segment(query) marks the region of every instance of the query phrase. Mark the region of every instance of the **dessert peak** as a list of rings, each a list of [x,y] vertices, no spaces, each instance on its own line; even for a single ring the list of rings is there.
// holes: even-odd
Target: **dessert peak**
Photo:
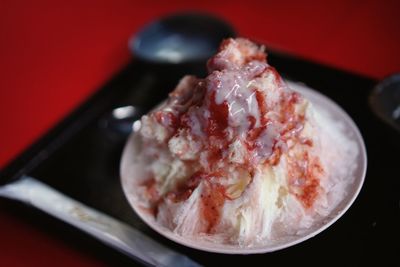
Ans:
[[[264,46],[260,46],[244,38],[228,38],[222,42],[216,55],[209,59],[207,65],[209,73],[216,70],[222,70],[227,69],[240,68],[249,62],[255,60],[261,62],[266,63],[266,55]]]

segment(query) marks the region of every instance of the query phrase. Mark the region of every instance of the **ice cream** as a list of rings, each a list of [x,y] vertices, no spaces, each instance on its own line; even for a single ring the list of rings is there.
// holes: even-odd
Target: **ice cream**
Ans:
[[[274,68],[267,64],[265,50],[247,39],[226,39],[221,45],[219,52],[209,60],[207,66],[209,75],[205,78],[190,76],[183,77],[166,102],[141,119],[140,128],[134,137],[138,139],[134,164],[140,166],[129,181],[133,197],[142,211],[151,215],[157,223],[186,238],[207,240],[215,243],[253,246],[298,233],[310,227],[317,221],[327,215],[341,199],[351,168],[346,162],[353,160],[358,152],[355,145],[344,136],[327,114],[316,113],[311,103],[300,94],[290,89]]]

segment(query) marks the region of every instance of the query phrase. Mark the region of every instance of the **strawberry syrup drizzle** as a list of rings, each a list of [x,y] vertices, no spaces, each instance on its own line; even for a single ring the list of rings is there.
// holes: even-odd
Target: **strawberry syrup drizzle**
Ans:
[[[226,175],[221,172],[216,172],[208,173],[201,171],[199,171],[194,173],[191,177],[178,187],[178,189],[168,193],[166,197],[175,203],[187,200],[191,195],[195,189],[199,186],[200,182],[203,181],[203,190],[200,197],[201,199],[200,207],[200,211],[202,215],[206,222],[206,225],[204,231],[207,233],[212,233],[216,225],[220,222],[221,210],[223,205],[226,199],[225,187],[219,184],[212,181],[214,179],[221,179]]]
[[[209,108],[210,114],[205,131],[208,136],[215,136],[221,139],[226,137],[226,133],[225,130],[228,126],[228,115],[229,111],[227,102],[225,101],[221,104],[217,104],[215,99],[216,97],[216,93],[214,90],[211,94]]]
[[[289,165],[289,176],[290,192],[296,196],[302,203],[306,208],[311,208],[317,198],[320,186],[320,181],[318,177],[323,174],[324,171],[322,167],[318,158],[310,158],[308,152],[303,152],[301,164],[297,161],[293,162]]]

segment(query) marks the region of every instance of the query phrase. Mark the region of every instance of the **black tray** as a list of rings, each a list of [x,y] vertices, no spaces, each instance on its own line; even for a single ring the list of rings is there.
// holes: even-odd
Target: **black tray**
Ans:
[[[144,112],[160,102],[175,85],[184,72],[205,74],[203,69],[184,68],[184,71],[171,67],[150,65],[137,61],[133,61],[85,103],[57,126],[0,172],[0,184],[7,183],[25,174],[35,177],[71,197],[139,229],[158,241],[183,253],[202,264],[209,266],[223,263],[229,266],[277,265],[298,264],[318,265],[322,264],[335,265],[346,263],[350,265],[365,265],[375,261],[383,265],[396,263],[398,248],[391,244],[397,244],[400,239],[399,230],[400,166],[399,162],[400,143],[398,134],[374,116],[368,107],[368,96],[376,81],[371,79],[277,53],[269,53],[269,63],[291,80],[300,81],[328,96],[344,108],[357,124],[365,140],[368,156],[368,169],[364,186],[359,196],[353,205],[340,220],[317,236],[293,247],[271,253],[256,255],[227,255],[208,253],[184,247],[166,239],[149,228],[137,217],[128,204],[121,189],[119,178],[119,161],[126,137],[104,128],[104,118],[115,107],[129,104],[140,107]],[[124,256],[73,230],[65,224],[57,222],[40,212],[32,211],[18,204],[4,201],[12,212],[26,220],[33,216],[35,225],[59,237],[70,244],[93,254],[113,266],[133,263]]]

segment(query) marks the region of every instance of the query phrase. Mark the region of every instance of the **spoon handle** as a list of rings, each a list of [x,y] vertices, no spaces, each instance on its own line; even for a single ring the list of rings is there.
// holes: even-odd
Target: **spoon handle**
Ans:
[[[115,219],[66,196],[52,188],[33,178],[26,176],[21,177],[23,178],[0,188],[0,196],[24,202],[76,227],[103,242],[132,257],[149,266],[201,266],[184,255],[172,250],[153,240],[139,231]]]

